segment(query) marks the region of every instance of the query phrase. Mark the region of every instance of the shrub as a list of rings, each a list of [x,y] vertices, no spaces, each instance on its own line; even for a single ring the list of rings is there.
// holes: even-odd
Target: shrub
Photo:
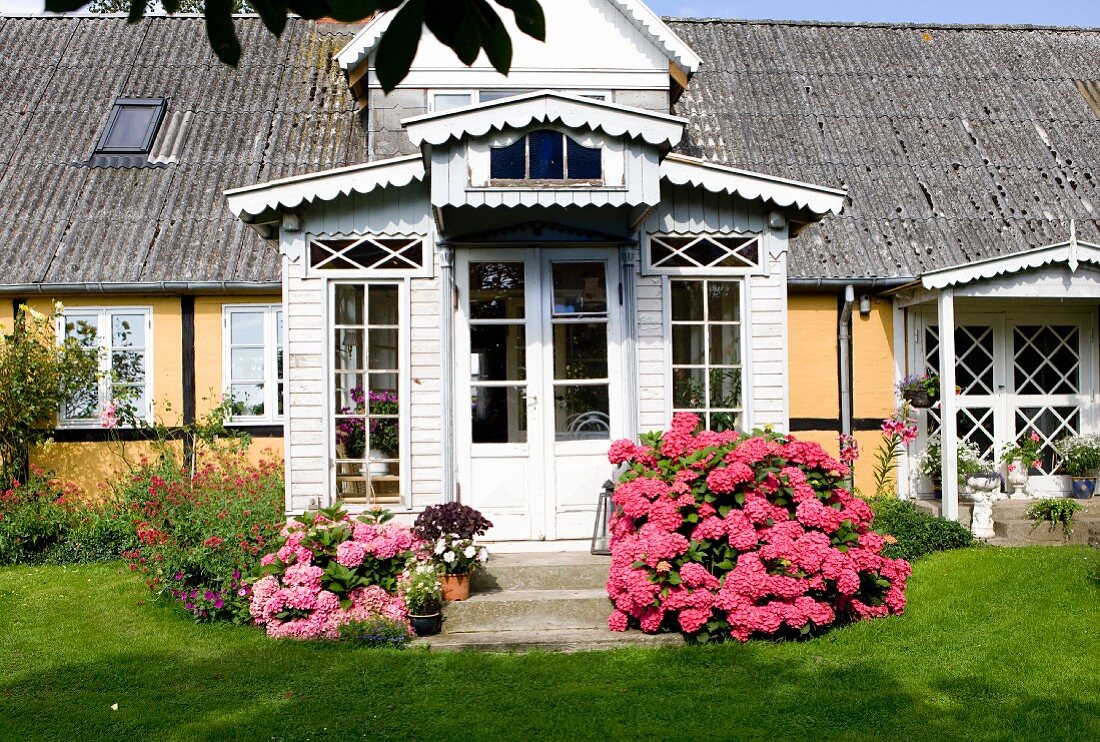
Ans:
[[[250,588],[245,578],[255,568],[262,552],[276,540],[285,524],[283,465],[267,460],[253,466],[240,454],[218,456],[205,461],[193,477],[175,457],[142,464],[115,487],[116,494],[128,504],[138,545],[125,553],[131,569],[143,573],[150,588],[177,601],[198,620],[228,620],[240,623],[249,621],[248,602]]]
[[[364,619],[347,621],[339,626],[339,639],[370,648],[402,648],[413,638],[414,634],[406,621],[397,620],[380,615]]]
[[[967,547],[974,544],[974,537],[969,529],[957,522],[948,520],[917,509],[911,502],[891,497],[878,497],[868,500],[875,517],[874,530],[894,540],[883,548],[882,555],[892,558],[912,560],[929,553]]]
[[[353,519],[338,507],[303,514],[285,529],[276,551],[263,556],[250,599],[250,614],[255,623],[266,627],[268,635],[274,638],[339,639],[342,625],[355,621],[365,621],[380,616],[403,623],[410,630],[405,602],[396,594],[398,577],[422,544],[410,529],[389,522],[393,515],[386,511],[374,511]]]
[[[610,524],[612,561],[607,590],[616,607],[608,622],[613,631],[639,625],[643,631],[678,630],[698,641],[807,635],[830,625],[902,612],[909,563],[881,556],[885,540],[871,530],[872,514],[867,504],[839,486],[848,469],[827,455],[821,446],[772,433],[699,432],[695,414],[676,414],[669,432],[643,435],[641,446],[624,439],[611,444],[610,462],[629,464],[612,498],[617,507]]]
[[[451,535],[460,539],[471,540],[478,536],[483,536],[493,524],[474,508],[457,502],[450,502],[445,504],[429,506],[422,511],[415,521],[414,530],[419,537],[426,541],[434,541],[445,535]]]

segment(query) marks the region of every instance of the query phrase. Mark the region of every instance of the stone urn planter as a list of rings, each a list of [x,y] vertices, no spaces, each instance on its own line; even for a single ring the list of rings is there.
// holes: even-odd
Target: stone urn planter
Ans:
[[[1020,459],[1014,459],[1007,465],[1007,472],[1006,481],[1012,489],[1009,494],[1009,498],[1015,500],[1025,499],[1028,497],[1027,486],[1029,478],[1028,469]]]

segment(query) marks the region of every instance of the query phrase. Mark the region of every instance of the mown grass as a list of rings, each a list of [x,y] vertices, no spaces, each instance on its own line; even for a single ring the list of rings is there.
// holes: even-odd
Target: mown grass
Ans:
[[[152,602],[140,581],[117,564],[81,567],[29,567],[0,569],[0,737],[7,739],[287,739],[355,738],[390,739],[1100,739],[1100,589],[1094,579],[1100,555],[1095,549],[1065,548],[969,549],[937,554],[915,563],[906,615],[847,627],[810,641],[664,649],[630,649],[570,655],[507,655],[354,649],[345,646],[271,641],[254,628],[194,624],[174,608]]]

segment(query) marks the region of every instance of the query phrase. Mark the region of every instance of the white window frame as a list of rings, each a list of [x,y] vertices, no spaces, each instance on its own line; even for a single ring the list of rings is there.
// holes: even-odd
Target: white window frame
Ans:
[[[67,308],[58,319],[57,337],[59,342],[65,342],[67,323],[82,320],[94,324],[96,332],[96,349],[99,354],[98,375],[96,382],[98,401],[95,417],[89,418],[66,418],[64,401],[58,411],[58,428],[101,428],[99,416],[107,404],[113,399],[112,368],[113,335],[111,318],[116,315],[143,315],[145,324],[145,342],[142,348],[145,356],[144,365],[145,410],[137,418],[149,423],[153,420],[154,379],[153,368],[154,361],[153,312],[150,306],[84,306]]]
[[[222,313],[222,387],[224,395],[231,395],[233,383],[254,383],[258,380],[235,380],[232,376],[232,314],[263,312],[264,390],[264,415],[234,415],[230,418],[233,425],[248,425],[282,423],[285,418],[285,401],[283,415],[278,412],[280,400],[279,387],[279,349],[283,350],[283,382],[285,392],[286,378],[285,366],[286,358],[286,319],[283,315],[283,332],[280,337],[278,322],[279,315],[284,313],[282,303],[223,304]]]
[[[712,412],[725,413],[724,407],[712,410],[709,391],[710,320],[705,311],[703,320],[691,322],[677,320],[676,324],[701,324],[704,329],[704,357],[707,362],[703,365],[705,404],[703,408],[691,410],[676,407],[674,403],[674,380],[673,369],[677,367],[698,368],[697,364],[673,364],[672,320],[672,281],[691,281],[704,283],[704,307],[706,307],[707,285],[712,282],[729,282],[739,284],[738,301],[739,351],[741,378],[741,404],[739,411],[741,418],[740,431],[752,430],[753,418],[749,396],[751,392],[751,363],[748,354],[748,299],[749,281],[743,276],[714,275],[708,274],[664,276],[662,280],[664,305],[666,404],[666,414],[669,421],[676,412],[687,411],[702,415],[701,424],[708,425],[708,417]]]
[[[384,280],[408,277],[432,277],[434,270],[434,253],[432,245],[425,234],[411,233],[358,233],[354,234],[342,233],[313,233],[306,235],[305,256],[306,275],[312,278],[341,279],[346,278],[355,279]],[[359,242],[370,240],[396,240],[398,239],[417,240],[421,241],[421,265],[417,267],[399,268],[367,268],[331,269],[313,267],[310,251],[311,243],[315,241],[340,240],[353,240]]]
[[[508,87],[500,88],[457,88],[453,89],[441,88],[433,88],[428,91],[428,103],[430,112],[436,112],[435,99],[437,95],[470,95],[470,101],[467,105],[481,104],[481,93],[486,92],[495,92],[516,90],[520,88]],[[602,98],[602,102],[613,102],[611,89],[595,89],[591,90],[579,89],[560,90],[565,94],[581,97],[591,97],[595,99]],[[526,92],[535,92],[534,88]]]
[[[411,391],[412,379],[411,336],[412,332],[411,309],[412,278],[387,275],[382,277],[358,275],[354,278],[335,278],[325,281],[326,320],[324,334],[324,385],[325,395],[324,414],[325,488],[322,500],[327,507],[341,502],[337,491],[337,464],[335,445],[336,415],[336,398],[334,352],[336,345],[336,287],[342,285],[392,285],[398,288],[398,412],[399,438],[398,467],[400,502],[386,508],[397,513],[409,512],[412,508],[411,423]],[[344,503],[344,509],[352,513],[364,512],[377,506],[370,504]]]
[[[717,232],[669,233],[659,232],[646,234],[642,251],[642,275],[665,275],[679,277],[740,277],[754,275],[766,275],[767,247],[762,233],[721,233]],[[743,267],[661,266],[654,267],[652,259],[652,241],[654,237],[659,238],[685,238],[738,239],[757,240],[757,264]]]

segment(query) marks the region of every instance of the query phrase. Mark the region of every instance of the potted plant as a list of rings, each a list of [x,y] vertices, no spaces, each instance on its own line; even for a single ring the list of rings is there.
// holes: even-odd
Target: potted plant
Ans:
[[[1033,430],[1028,437],[1023,438],[1018,442],[1008,444],[1002,452],[1001,460],[1006,466],[1007,480],[1013,487],[1013,495],[1017,498],[1024,497],[1030,469],[1039,466],[1040,462],[1039,452],[1042,444],[1040,436]]]
[[[939,377],[935,374],[926,373],[922,375],[911,375],[904,378],[898,383],[897,388],[902,398],[915,408],[931,408],[939,397]]]
[[[958,440],[956,449],[957,475],[959,485],[965,485],[971,477],[990,469],[989,465],[982,460],[976,445],[964,440]],[[942,470],[942,460],[940,434],[938,432],[929,436],[924,450],[918,455],[915,463],[918,471],[923,475],[928,477],[939,488]]]
[[[432,561],[412,560],[400,581],[400,590],[409,612],[409,620],[417,636],[429,636],[438,634],[441,629],[442,619],[441,615],[442,593],[439,567]]]
[[[441,572],[441,581],[444,600],[464,600],[469,597],[469,577],[471,572],[481,567],[488,559],[488,550],[477,546],[474,538],[484,535],[492,525],[477,509],[456,502],[427,507],[418,517],[414,525],[414,531],[428,546],[428,558],[436,563]]]
[[[1074,514],[1081,509],[1081,505],[1073,500],[1063,499],[1043,499],[1032,504],[1025,513],[1033,522],[1032,531],[1044,522],[1049,523],[1052,531],[1059,523],[1063,526],[1063,537],[1068,539],[1072,535]]]
[[[1059,459],[1059,468],[1072,479],[1072,496],[1078,499],[1089,499],[1094,495],[1097,472],[1100,467],[1100,436],[1092,435],[1068,436],[1055,443],[1054,447]]]

